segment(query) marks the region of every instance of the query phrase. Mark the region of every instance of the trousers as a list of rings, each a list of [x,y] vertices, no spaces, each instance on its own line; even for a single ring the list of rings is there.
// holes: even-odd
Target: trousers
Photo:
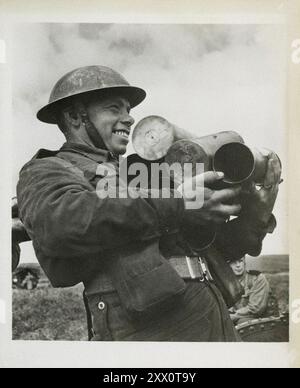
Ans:
[[[87,298],[92,317],[93,335],[92,341],[164,341],[169,342],[173,341],[180,342],[236,342],[241,340],[230,318],[227,307],[220,292],[212,282],[195,280],[188,280],[185,293],[179,297],[177,303],[172,308],[167,311],[162,311],[155,316],[142,320],[136,321],[131,318],[121,304],[118,294],[114,292],[90,295]]]

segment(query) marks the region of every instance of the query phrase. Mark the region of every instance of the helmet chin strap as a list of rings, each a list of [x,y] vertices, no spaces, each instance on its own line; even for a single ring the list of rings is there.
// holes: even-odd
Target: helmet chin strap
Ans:
[[[81,117],[83,123],[86,129],[86,131],[93,145],[97,148],[107,150],[107,148],[102,138],[92,122],[90,120],[88,116],[88,114],[83,104],[78,102],[77,101],[76,106]]]
[[[93,145],[97,148],[107,150],[107,148],[102,138],[91,121],[89,120],[88,116],[83,116],[82,118],[86,129],[86,131]]]

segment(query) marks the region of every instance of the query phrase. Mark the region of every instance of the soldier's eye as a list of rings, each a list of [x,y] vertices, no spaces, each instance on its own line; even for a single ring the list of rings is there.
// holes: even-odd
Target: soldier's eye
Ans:
[[[110,109],[119,110],[120,109],[118,105],[112,105],[111,104]]]

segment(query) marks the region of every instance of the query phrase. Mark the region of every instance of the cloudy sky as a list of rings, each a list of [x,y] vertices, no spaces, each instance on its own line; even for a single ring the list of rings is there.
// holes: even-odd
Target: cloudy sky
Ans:
[[[52,87],[60,77],[71,70],[84,65],[99,64],[111,67],[123,74],[131,84],[144,88],[147,92],[146,100],[131,112],[137,122],[147,115],[161,115],[177,125],[201,136],[223,130],[234,130],[240,133],[249,145],[274,149],[281,157],[286,171],[286,93],[285,32],[283,26],[277,25],[182,25],[108,24],[19,24],[14,28],[12,54],[13,83],[14,157],[13,185],[17,182],[19,169],[40,148],[58,149],[64,140],[56,127],[38,122],[35,117],[37,110],[47,102]],[[286,189],[283,184],[275,212],[280,223],[276,233],[266,239],[264,253],[287,253]],[[26,244],[22,255],[25,261],[33,259],[30,244]]]

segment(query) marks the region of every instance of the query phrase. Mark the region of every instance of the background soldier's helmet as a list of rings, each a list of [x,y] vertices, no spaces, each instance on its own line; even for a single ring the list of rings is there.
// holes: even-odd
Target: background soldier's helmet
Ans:
[[[101,66],[86,66],[72,71],[65,75],[57,82],[52,91],[50,96],[49,103],[37,112],[37,117],[40,121],[51,124],[57,124],[57,114],[61,109],[70,104],[70,100],[75,96],[85,95],[88,93],[99,93],[104,96],[113,92],[128,99],[132,109],[133,108],[143,101],[146,96],[146,92],[142,89],[137,87],[131,86],[126,79],[117,72],[107,67]]]

